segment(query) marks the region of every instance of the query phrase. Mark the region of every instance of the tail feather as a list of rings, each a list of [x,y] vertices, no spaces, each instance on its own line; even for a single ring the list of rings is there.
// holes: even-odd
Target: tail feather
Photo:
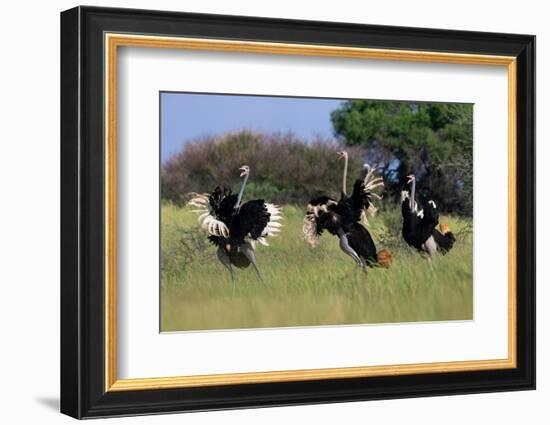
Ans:
[[[443,255],[450,251],[453,247],[456,240],[455,236],[453,234],[449,229],[447,225],[442,223],[440,226],[440,230],[434,228],[433,235],[434,239],[440,250]]]

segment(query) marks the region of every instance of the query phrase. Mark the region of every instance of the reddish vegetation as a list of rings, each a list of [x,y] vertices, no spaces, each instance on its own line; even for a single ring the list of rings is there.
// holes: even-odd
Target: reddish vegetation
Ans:
[[[247,197],[264,198],[277,203],[304,203],[315,195],[328,190],[338,197],[339,193],[342,167],[335,152],[343,147],[334,140],[320,139],[307,143],[290,134],[264,134],[247,131],[240,131],[219,136],[200,138],[185,144],[181,152],[173,156],[163,165],[161,174],[162,188],[162,198],[178,204],[184,203],[189,192],[204,192],[219,184],[235,187],[239,181],[238,168],[245,164],[251,167],[251,182],[247,188]],[[346,147],[350,157],[350,176],[359,176],[364,152],[359,148]]]

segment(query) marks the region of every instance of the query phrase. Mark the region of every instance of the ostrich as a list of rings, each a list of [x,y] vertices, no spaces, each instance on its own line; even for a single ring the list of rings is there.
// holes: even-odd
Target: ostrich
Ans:
[[[357,179],[354,184],[352,195],[348,196],[346,187],[348,163],[348,152],[338,152],[339,157],[344,160],[344,167],[341,198],[337,201],[325,195],[312,199],[308,204],[303,226],[304,240],[312,246],[317,244],[320,236],[325,230],[339,238],[341,249],[354,260],[356,264],[362,268],[366,266],[377,266],[389,267],[392,261],[392,257],[388,250],[382,250],[377,253],[373,239],[364,225],[368,225],[366,211],[372,214],[377,210],[370,201],[374,198],[381,199],[379,195],[372,191],[384,186],[383,178],[374,176],[375,169],[365,164],[365,174],[363,179]]]
[[[220,261],[230,272],[233,288],[235,288],[236,280],[233,266],[240,268],[247,268],[251,263],[259,280],[263,282],[261,274],[257,265],[255,253],[255,242],[268,247],[267,238],[274,236],[280,231],[282,214],[281,209],[274,204],[266,203],[263,199],[251,200],[241,205],[244,192],[250,173],[250,168],[245,165],[239,168],[240,175],[243,179],[239,194],[232,194],[231,189],[219,185],[209,194],[197,194],[189,201],[189,205],[197,207],[194,212],[199,213],[198,221],[201,227],[209,233],[208,239],[217,247],[217,256]]]
[[[410,195],[407,190],[401,191],[403,224],[402,233],[403,237],[407,243],[422,253],[427,254],[429,258],[433,257],[439,247],[442,254],[446,254],[453,246],[455,241],[455,237],[446,224],[440,224],[440,230],[435,229],[439,221],[439,215],[436,204],[433,200],[429,200],[424,209],[419,210],[417,202],[415,201],[416,179],[412,174],[407,177],[407,185],[411,186]]]

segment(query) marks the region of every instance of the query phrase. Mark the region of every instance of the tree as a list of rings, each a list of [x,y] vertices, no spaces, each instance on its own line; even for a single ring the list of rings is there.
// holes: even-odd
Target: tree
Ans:
[[[425,194],[434,199],[442,209],[450,212],[472,215],[472,170],[473,104],[463,104],[353,100],[346,102],[339,108],[333,111],[331,117],[335,134],[341,138],[346,145],[363,147],[367,150],[368,161],[378,164],[383,170],[389,192],[397,199],[406,175],[414,172],[419,183],[421,197]]]

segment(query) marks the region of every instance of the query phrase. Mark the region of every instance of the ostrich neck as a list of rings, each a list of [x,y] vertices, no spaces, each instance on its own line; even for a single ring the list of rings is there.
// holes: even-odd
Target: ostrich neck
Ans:
[[[247,174],[244,179],[240,190],[238,196],[237,201],[235,205],[234,209],[238,209],[240,206],[241,201],[244,191],[246,185],[249,177],[249,174]]]
[[[347,196],[346,183],[347,179],[348,163],[348,157],[347,154],[344,158],[344,168],[342,186],[342,193],[346,196]]]
[[[414,211],[415,199],[415,188],[416,182],[415,178],[412,182],[412,185],[410,199],[410,211],[412,212]]]

